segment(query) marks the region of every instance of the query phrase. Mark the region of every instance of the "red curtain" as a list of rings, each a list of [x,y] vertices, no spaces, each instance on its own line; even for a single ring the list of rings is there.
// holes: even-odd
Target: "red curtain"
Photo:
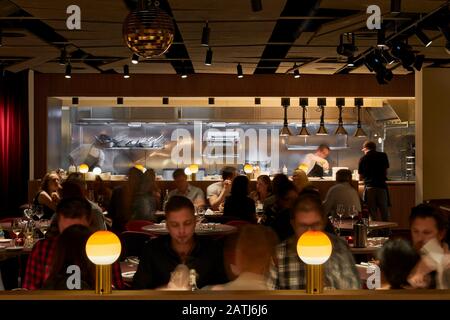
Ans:
[[[8,73],[2,77],[0,76],[0,218],[20,214],[18,209],[20,205],[27,202],[27,187],[29,176],[29,135],[28,120],[28,71],[23,73],[15,74]]]

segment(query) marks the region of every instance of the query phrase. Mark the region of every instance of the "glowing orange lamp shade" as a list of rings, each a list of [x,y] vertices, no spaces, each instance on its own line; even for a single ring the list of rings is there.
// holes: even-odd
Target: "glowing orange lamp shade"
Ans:
[[[109,265],[115,262],[119,258],[121,251],[121,243],[118,237],[113,233],[109,231],[98,231],[91,235],[86,244],[86,253],[88,257],[94,264],[99,265]]]
[[[307,264],[315,265],[319,265],[324,263],[328,260],[331,255],[332,251],[332,246],[331,242],[329,238],[324,232],[320,231],[311,231],[311,230],[304,233],[299,239],[297,243],[297,251],[298,255],[303,262]]]
[[[246,164],[243,169],[246,174],[250,174],[253,173],[254,169],[252,165],[250,164]]]
[[[81,164],[79,167],[79,172],[84,174],[88,172],[89,170],[89,166],[86,164]]]
[[[199,169],[199,166],[196,164],[191,164],[189,167],[190,170],[192,174],[194,174],[198,173]]]
[[[306,265],[306,293],[311,294],[318,294],[323,293],[324,287],[324,275],[323,264],[330,258],[332,251],[332,244],[328,236],[323,231],[306,231],[299,239],[297,243],[297,252],[299,257]]]
[[[96,265],[96,287],[95,292],[98,294],[109,294],[112,290],[111,285],[112,281],[111,266],[119,257],[121,253],[121,243],[118,237],[113,233],[109,231],[98,231],[90,236],[86,244],[86,253],[90,261]]]

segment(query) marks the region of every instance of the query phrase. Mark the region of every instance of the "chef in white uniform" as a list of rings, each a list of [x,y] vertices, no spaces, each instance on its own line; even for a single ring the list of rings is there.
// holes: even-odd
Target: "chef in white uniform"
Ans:
[[[307,170],[306,172],[309,177],[323,177],[324,173],[329,170],[329,164],[326,159],[330,152],[329,146],[325,144],[321,144],[317,149],[315,153],[311,153],[307,154],[302,164],[307,166]]]

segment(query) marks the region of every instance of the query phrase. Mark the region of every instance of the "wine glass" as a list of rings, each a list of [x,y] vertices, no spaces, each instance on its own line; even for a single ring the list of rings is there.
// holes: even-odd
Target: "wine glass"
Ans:
[[[16,236],[14,240],[14,246],[17,247],[17,241],[19,236],[22,231],[23,226],[22,223],[22,219],[18,218],[13,220],[12,220],[11,224],[11,228],[13,232]]]
[[[44,215],[44,212],[42,206],[38,205],[39,206],[36,206],[34,210],[34,214],[38,217],[39,221]]]
[[[44,237],[45,239],[45,236],[48,230],[50,224],[50,220],[41,220],[39,223],[38,227],[41,233],[42,233]]]
[[[356,205],[351,205],[349,208],[349,214],[351,218],[352,226],[353,229],[354,222],[354,218],[358,215],[358,211],[356,207]]]
[[[342,222],[342,218],[345,213],[345,208],[343,204],[337,204],[336,207],[336,214],[338,215],[339,219],[339,233],[340,231],[340,230]]]
[[[205,214],[205,208],[203,206],[199,206],[198,208],[197,206],[197,212],[198,222],[201,223],[203,222]]]

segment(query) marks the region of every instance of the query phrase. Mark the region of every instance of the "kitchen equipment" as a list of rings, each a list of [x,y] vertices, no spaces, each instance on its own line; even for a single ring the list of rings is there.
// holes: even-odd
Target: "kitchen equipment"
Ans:
[[[332,179],[335,180],[336,180],[336,175],[337,171],[341,170],[342,169],[347,169],[348,171],[348,167],[333,167],[332,170]]]

